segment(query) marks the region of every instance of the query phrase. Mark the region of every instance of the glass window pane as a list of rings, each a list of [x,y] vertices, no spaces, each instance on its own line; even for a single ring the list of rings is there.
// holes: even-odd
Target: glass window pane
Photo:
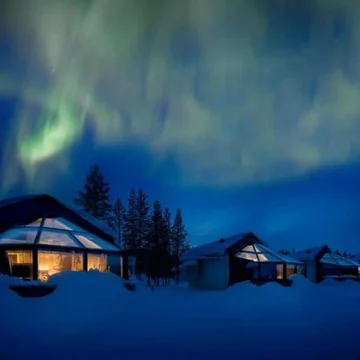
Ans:
[[[5,232],[0,235],[0,243],[3,244],[16,244],[29,243],[33,243],[37,234],[37,230],[30,230],[26,228],[14,228]]]
[[[33,263],[32,258],[33,254],[31,250],[10,250],[5,252],[9,261],[10,269],[10,274],[13,276],[22,278],[27,279],[33,279]]]
[[[57,229],[62,230],[82,231],[86,231],[85,230],[78,226],[63,218],[47,218],[44,223],[44,227]]]
[[[115,254],[113,255],[107,255],[107,270],[115,274],[120,276],[122,272],[121,267],[121,263],[122,263],[120,255]],[[134,273],[133,269],[135,269],[135,266],[132,267],[131,261],[129,261],[128,264],[129,271],[132,275]]]
[[[252,253],[254,252],[254,248],[253,245],[249,245],[245,247],[240,251],[250,252]]]
[[[246,253],[240,252],[235,255],[235,256],[239,258],[245,259],[250,261],[254,261],[257,262],[258,260],[258,259],[255,253]]]
[[[277,264],[263,262],[260,264],[259,271],[259,278],[266,280],[276,281],[278,274]]]
[[[263,251],[263,249],[262,251],[259,245],[255,245],[255,243],[253,246],[255,250],[255,252],[259,253]]]
[[[86,270],[97,270],[103,272],[107,271],[108,262],[107,261],[107,256],[104,254],[98,254],[100,255],[94,254],[88,254],[88,269]]]
[[[85,247],[91,249],[103,249],[99,245],[92,241],[87,237],[83,235],[75,234],[74,235],[84,246]]]
[[[80,247],[69,235],[63,232],[57,232],[49,230],[43,230],[41,233],[39,244],[54,245],[54,246],[75,247]]]
[[[70,253],[62,252],[55,252],[39,250],[38,255],[38,277],[40,281],[47,281],[51,275],[61,272],[68,271],[79,271],[83,270],[83,253],[69,252]]]
[[[39,227],[41,223],[42,219],[43,218],[40,218],[31,223],[25,226],[38,227]]]
[[[281,280],[284,279],[284,268],[283,264],[276,264],[277,276],[277,280]]]
[[[287,278],[293,275],[298,273],[297,266],[292,264],[286,264],[286,278]]]
[[[338,265],[338,263],[334,257],[333,257],[331,253],[326,253],[320,260],[321,263],[325,264],[334,265]]]
[[[118,248],[112,244],[94,235],[89,233],[84,233],[78,234],[80,233],[74,233],[74,235],[86,248],[95,249],[101,249],[109,251],[119,251],[119,248]]]
[[[260,261],[269,262],[282,262],[282,260],[278,257],[270,253],[260,253],[262,254],[258,254]]]

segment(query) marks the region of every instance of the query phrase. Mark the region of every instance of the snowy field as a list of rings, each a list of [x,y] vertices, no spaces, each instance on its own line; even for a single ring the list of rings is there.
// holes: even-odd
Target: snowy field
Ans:
[[[288,360],[353,359],[360,359],[359,329],[360,325],[360,284],[352,281],[342,282],[327,280],[317,286],[300,277],[295,277],[293,287],[286,288],[276,284],[268,284],[258,288],[245,282],[222,292],[200,292],[181,287],[172,286],[151,291],[139,283],[137,292],[126,291],[121,279],[112,274],[88,273],[57,274],[51,281],[57,283],[57,290],[49,296],[35,299],[24,299],[8,289],[8,284],[16,280],[0,275],[0,359],[135,359],[139,358],[170,359],[224,359],[234,356],[238,359],[284,359]]]

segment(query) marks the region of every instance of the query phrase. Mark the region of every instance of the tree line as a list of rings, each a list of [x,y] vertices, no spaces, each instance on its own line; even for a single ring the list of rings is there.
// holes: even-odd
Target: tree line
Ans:
[[[77,206],[92,216],[103,221],[114,230],[116,237],[116,244],[121,248],[135,255],[138,263],[143,265],[143,269],[138,269],[138,272],[144,272],[155,279],[162,277],[169,277],[170,268],[177,268],[182,254],[189,248],[187,231],[183,221],[181,210],[177,208],[174,217],[168,207],[163,208],[159,200],[155,200],[151,205],[146,192],[142,189],[131,189],[126,204],[118,196],[112,204],[110,197],[111,189],[98,164],[93,164],[86,177],[83,189],[78,192],[74,200]]]

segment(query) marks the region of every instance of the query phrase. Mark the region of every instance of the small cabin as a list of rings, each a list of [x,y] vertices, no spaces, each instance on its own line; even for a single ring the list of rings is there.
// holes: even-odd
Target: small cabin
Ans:
[[[305,267],[304,274],[310,281],[317,283],[327,278],[335,278],[347,276],[355,277],[359,277],[359,264],[352,259],[348,259],[332,251],[328,246],[324,245],[324,246],[315,247],[294,253],[293,256],[303,262]]]
[[[89,215],[85,216],[61,203],[56,199],[48,195],[35,195],[9,199],[0,202],[0,273],[6,274],[29,280],[40,280],[46,282],[51,275],[66,271],[88,271],[92,269],[102,272],[110,271],[127,279],[128,275],[127,256],[115,243],[115,237],[111,230],[109,229],[97,219],[92,219]]]
[[[252,232],[248,232],[221,239],[207,244],[192,248],[185,253],[182,257],[181,271],[180,280],[188,283],[190,287],[198,289],[211,290],[217,290],[224,289],[231,285],[245,280],[260,281],[282,281],[288,279],[288,277],[303,270],[303,266],[302,262],[296,259],[278,252],[272,249]]]

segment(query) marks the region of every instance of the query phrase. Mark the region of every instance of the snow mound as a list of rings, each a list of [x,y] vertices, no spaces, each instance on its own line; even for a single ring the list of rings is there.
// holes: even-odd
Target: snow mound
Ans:
[[[302,288],[311,286],[309,287],[312,287],[316,285],[306,278],[304,276],[295,274],[295,275],[290,276],[289,279],[292,283],[291,287],[296,287],[296,288],[300,287]]]

